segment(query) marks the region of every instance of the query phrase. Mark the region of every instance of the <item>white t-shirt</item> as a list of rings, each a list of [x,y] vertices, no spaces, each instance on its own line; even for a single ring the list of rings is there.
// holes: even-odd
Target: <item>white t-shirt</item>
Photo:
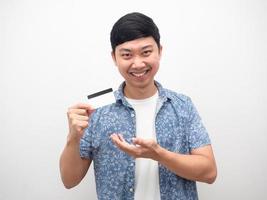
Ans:
[[[160,200],[159,179],[158,162],[151,159],[141,158],[137,158],[135,168],[135,191],[134,200]],[[158,92],[154,95],[146,99],[138,100],[126,98],[129,103],[131,104],[135,111],[136,115],[136,137],[144,138],[146,139],[151,138],[156,140],[155,123],[156,110],[158,97]]]

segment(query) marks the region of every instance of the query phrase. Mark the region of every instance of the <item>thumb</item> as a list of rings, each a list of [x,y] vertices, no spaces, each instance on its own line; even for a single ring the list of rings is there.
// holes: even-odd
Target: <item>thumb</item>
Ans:
[[[90,116],[95,110],[95,108],[88,104],[87,104],[85,108],[88,116]]]

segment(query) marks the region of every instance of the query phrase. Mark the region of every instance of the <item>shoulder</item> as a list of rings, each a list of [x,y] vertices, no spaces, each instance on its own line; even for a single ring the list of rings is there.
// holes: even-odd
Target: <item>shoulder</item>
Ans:
[[[178,116],[188,118],[191,116],[195,109],[194,110],[194,105],[190,97],[184,94],[168,89],[163,89],[165,94],[167,98],[167,102],[164,102],[170,105],[166,107],[166,108],[174,110]]]
[[[164,89],[166,95],[168,99],[170,99],[171,102],[175,104],[178,104],[182,106],[188,106],[192,104],[191,98],[188,96],[182,93],[179,93],[169,89]]]

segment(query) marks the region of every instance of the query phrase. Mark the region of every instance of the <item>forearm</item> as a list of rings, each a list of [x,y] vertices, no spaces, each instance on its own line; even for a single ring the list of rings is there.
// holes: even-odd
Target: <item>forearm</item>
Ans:
[[[159,147],[158,152],[158,159],[159,163],[160,163],[171,171],[180,176],[186,179],[203,182],[209,183],[213,183],[216,177],[217,172],[216,171],[216,167],[215,163],[212,158],[202,155],[187,155],[171,152],[161,147]]]
[[[61,155],[60,160],[60,170],[62,181],[66,188],[71,188],[75,186],[82,180],[86,173],[90,165],[91,161],[87,160],[85,160],[80,157],[79,142],[75,141],[70,141],[68,140],[66,145]]]

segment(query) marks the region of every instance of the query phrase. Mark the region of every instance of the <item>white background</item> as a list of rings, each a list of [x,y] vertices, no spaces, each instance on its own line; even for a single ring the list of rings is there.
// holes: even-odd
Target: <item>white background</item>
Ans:
[[[195,104],[210,134],[218,167],[218,178],[213,185],[198,183],[199,198],[204,200],[267,199],[266,185],[267,181],[267,144],[267,54],[267,0],[234,0],[216,1],[212,0],[194,1],[161,1],[143,0],[128,1],[48,0],[0,0],[0,200],[33,199],[70,200],[96,199],[94,179],[92,168],[79,186],[70,190],[65,189],[61,183],[58,164],[60,155],[65,143],[68,130],[66,112],[69,106],[78,102],[86,102],[86,95],[99,90],[118,86],[122,79],[113,64],[110,54],[109,34],[113,24],[117,19],[128,12],[139,11],[151,16],[159,27],[162,39],[163,51],[161,67],[156,79],[168,88],[190,96]]]

